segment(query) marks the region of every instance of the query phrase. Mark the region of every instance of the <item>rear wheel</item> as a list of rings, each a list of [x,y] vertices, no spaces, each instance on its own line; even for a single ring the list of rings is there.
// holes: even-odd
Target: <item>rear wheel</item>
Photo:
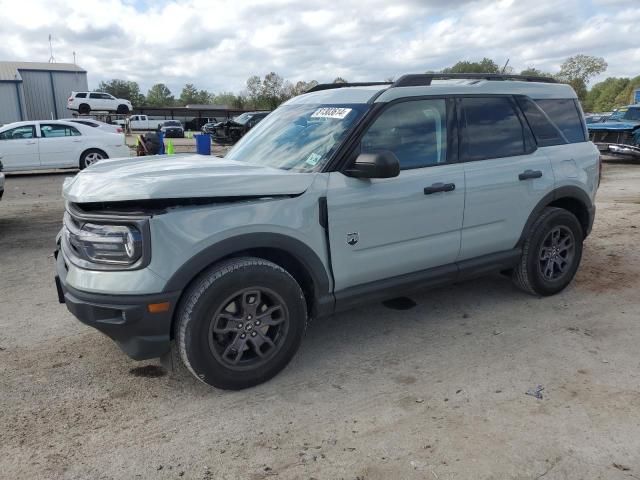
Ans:
[[[564,289],[573,279],[581,261],[584,234],[581,225],[575,216],[569,211],[558,208],[546,208],[531,228],[530,233],[524,244],[522,257],[519,264],[513,271],[513,278],[515,285],[527,292],[545,296],[557,293]]]
[[[273,377],[287,365],[299,347],[306,327],[307,315],[305,298],[299,285],[290,274],[274,263],[254,257],[242,257],[228,260],[212,267],[203,273],[186,292],[178,309],[175,336],[181,359],[194,376],[203,382],[219,388],[236,390],[257,385]]]
[[[79,163],[79,167],[81,171],[86,168],[103,159],[109,158],[106,153],[98,149],[92,149],[86,151],[82,154]]]
[[[89,114],[91,110],[90,106],[87,104],[80,104],[78,110],[80,114]]]
[[[116,113],[119,114],[127,114],[129,113],[129,109],[127,105],[122,104],[117,107]]]

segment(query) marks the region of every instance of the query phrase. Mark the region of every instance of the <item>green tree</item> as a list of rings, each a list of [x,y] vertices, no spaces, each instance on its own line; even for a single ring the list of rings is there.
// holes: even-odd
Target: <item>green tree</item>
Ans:
[[[274,109],[283,101],[285,96],[283,90],[284,81],[282,77],[274,72],[271,72],[265,76],[262,82],[262,102],[266,104],[267,108]]]
[[[606,71],[608,65],[604,58],[580,54],[568,58],[561,66],[560,72],[555,76],[562,82],[570,84],[573,88],[581,101],[585,100],[587,96],[587,86],[590,79]]]
[[[198,91],[196,87],[192,84],[188,83],[183,88],[181,92],[179,100],[182,105],[185,105],[199,103],[197,99],[198,99]]]
[[[242,97],[236,95],[231,92],[222,92],[216,95],[212,99],[212,104],[226,106],[230,108],[243,108],[243,104]]]
[[[452,66],[443,69],[441,73],[499,73],[500,69],[499,65],[491,59],[486,57],[478,62],[460,61]]]
[[[146,97],[146,102],[148,106],[172,106],[176,103],[174,97],[169,89],[164,83],[159,83],[152,86],[149,90]]]
[[[583,103],[583,107],[585,111],[594,112],[600,112],[609,111],[618,105],[616,101],[618,97],[626,88],[630,84],[630,79],[626,78],[619,78],[611,77],[594,85],[588,92]]]
[[[549,77],[553,77],[552,73],[545,72],[533,67],[527,67],[527,68],[521,71],[519,75],[530,76]]]
[[[246,84],[246,88],[248,100],[255,108],[260,103],[262,94],[262,81],[260,77],[255,74],[247,79]]]
[[[96,91],[109,93],[117,98],[122,98],[130,100],[133,105],[145,105],[145,97],[140,93],[140,89],[137,82],[118,79],[113,79],[108,81],[101,81],[98,86]]]
[[[337,83],[348,83],[348,81],[342,77],[339,76],[335,78],[332,83],[336,84]]]

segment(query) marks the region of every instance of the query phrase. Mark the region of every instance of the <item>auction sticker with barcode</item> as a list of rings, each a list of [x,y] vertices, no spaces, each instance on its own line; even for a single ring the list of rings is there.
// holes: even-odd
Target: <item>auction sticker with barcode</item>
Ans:
[[[324,118],[343,119],[351,112],[352,108],[338,108],[324,107],[316,110],[311,116],[311,118]]]

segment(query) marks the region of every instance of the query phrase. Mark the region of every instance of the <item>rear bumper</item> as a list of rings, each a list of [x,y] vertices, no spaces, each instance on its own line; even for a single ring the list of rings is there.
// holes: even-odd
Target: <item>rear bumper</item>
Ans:
[[[171,326],[173,314],[180,292],[146,295],[108,295],[91,293],[77,290],[67,284],[66,279],[67,271],[62,254],[56,251],[56,272],[55,281],[60,302],[66,304],[68,310],[83,323],[97,329],[111,338],[132,359],[141,360],[159,357],[170,350]],[[149,313],[148,304],[170,302],[169,311],[158,313]]]

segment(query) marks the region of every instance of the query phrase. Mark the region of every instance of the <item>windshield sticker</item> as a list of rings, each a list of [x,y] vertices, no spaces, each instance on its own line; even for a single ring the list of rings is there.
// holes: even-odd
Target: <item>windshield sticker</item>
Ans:
[[[307,158],[305,162],[307,165],[314,166],[321,160],[322,156],[318,153],[312,152]]]
[[[332,108],[324,107],[316,110],[311,116],[311,118],[322,118],[343,119],[351,112],[352,108]]]

